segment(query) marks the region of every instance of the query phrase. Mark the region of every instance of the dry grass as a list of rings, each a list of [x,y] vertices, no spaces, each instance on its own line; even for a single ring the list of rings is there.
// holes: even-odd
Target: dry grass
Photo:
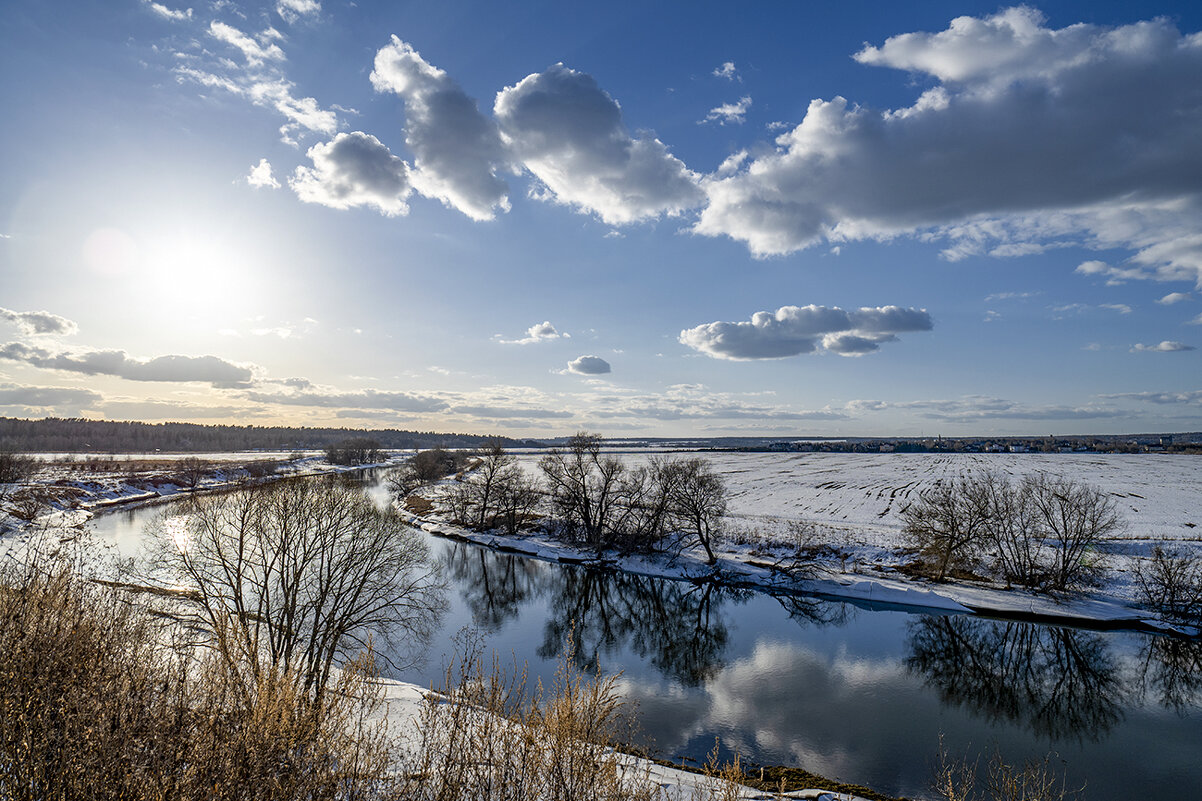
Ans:
[[[392,797],[391,751],[366,716],[371,712],[370,656],[344,670],[337,686],[320,708],[308,702],[295,675],[268,673],[248,694],[216,653],[179,646],[172,640],[179,630],[151,616],[146,608],[117,588],[89,583],[63,557],[36,557],[21,563],[7,563],[0,572],[0,797],[14,801],[182,799],[339,799]]]
[[[525,671],[505,671],[495,658],[487,668],[479,648],[468,647],[466,656],[448,667],[445,688],[423,705],[419,721],[420,744],[410,776],[409,797],[422,801],[455,801],[482,798],[500,798],[516,801],[572,801],[583,798],[604,801],[647,801],[659,797],[659,788],[649,780],[647,770],[614,749],[623,726],[622,701],[615,687],[615,678],[583,673],[574,667],[570,654],[563,655],[551,687],[530,686]]]
[[[941,801],[1068,801],[1081,798],[1081,791],[1068,788],[1063,774],[1053,767],[1051,753],[1040,760],[1027,760],[1021,766],[1005,762],[999,750],[994,752],[986,768],[985,775],[981,776],[979,759],[969,762],[966,758],[958,759],[950,758],[940,742],[939,761],[931,787]]]

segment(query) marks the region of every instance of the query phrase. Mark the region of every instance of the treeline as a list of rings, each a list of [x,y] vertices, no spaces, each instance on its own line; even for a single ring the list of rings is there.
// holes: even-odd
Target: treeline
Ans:
[[[601,436],[581,431],[569,439],[565,447],[549,450],[539,464],[541,479],[528,475],[497,441],[469,462],[440,450],[417,455],[393,477],[392,488],[403,497],[418,487],[468,467],[444,498],[452,520],[476,530],[504,529],[510,536],[534,520],[560,540],[604,548],[615,548],[627,552],[672,550],[690,542],[703,548],[711,565],[716,559],[713,549],[727,506],[728,490],[706,459],[654,456],[644,465],[630,467],[620,457],[603,454]]]
[[[538,444],[491,436],[387,429],[375,430],[270,426],[207,425],[173,422],[155,424],[132,421],[101,421],[78,418],[48,418],[37,420],[0,417],[0,451],[41,452],[98,452],[103,453],[163,451],[186,452],[209,452],[263,449],[270,450],[324,449],[355,437],[369,437],[385,449],[432,448],[437,447],[474,448],[498,439],[510,447]]]

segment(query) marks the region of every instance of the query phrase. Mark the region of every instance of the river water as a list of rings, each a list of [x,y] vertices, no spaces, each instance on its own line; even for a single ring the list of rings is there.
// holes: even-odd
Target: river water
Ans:
[[[702,760],[718,741],[724,751],[759,764],[786,764],[895,795],[926,796],[941,739],[952,756],[1000,753],[1010,763],[1047,757],[1087,799],[1202,798],[1202,644],[1127,632],[1101,632],[957,615],[924,614],[809,598],[770,595],[542,562],[429,536],[432,558],[443,567],[448,584],[448,610],[424,657],[395,677],[425,685],[439,684],[455,635],[467,626],[479,630],[503,661],[528,665],[531,676],[550,681],[565,640],[573,636],[577,661],[620,675],[619,686],[636,709],[641,738],[659,757]],[[92,523],[97,534],[127,555],[136,552],[145,524],[161,510],[146,508],[104,515]],[[377,480],[367,490],[381,503],[387,496]]]

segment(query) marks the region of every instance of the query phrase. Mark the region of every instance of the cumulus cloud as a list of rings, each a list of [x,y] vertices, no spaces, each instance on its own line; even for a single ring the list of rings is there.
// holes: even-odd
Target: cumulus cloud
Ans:
[[[741,80],[734,62],[728,61],[711,71],[713,76],[723,78],[727,80]]]
[[[1165,340],[1157,344],[1136,344],[1131,347],[1131,352],[1183,352],[1196,350],[1196,347],[1181,342]]]
[[[253,187],[258,188],[280,188],[280,183],[274,178],[271,165],[266,158],[261,158],[258,164],[251,167],[250,171],[246,178],[248,184]]]
[[[1174,292],[1165,295],[1155,302],[1164,305],[1171,305],[1192,300],[1193,298],[1192,294],[1185,292]]]
[[[193,8],[188,8],[181,10],[172,9],[162,4],[148,0],[143,0],[145,5],[155,14],[164,19],[172,21],[183,21],[191,19],[193,14]]]
[[[563,338],[569,338],[570,334],[559,332],[548,320],[534,325],[527,329],[525,337],[517,339],[507,340],[498,338],[501,344],[528,345]]]
[[[1196,225],[1202,203],[1202,150],[1194,145],[1202,136],[1202,36],[1182,36],[1166,18],[1114,28],[1083,24],[1057,30],[1046,28],[1038,12],[1024,6],[979,19],[961,16],[940,34],[903,34],[855,54],[859,63],[912,71],[938,81],[906,108],[879,111],[839,98],[812,101],[802,122],[776,139],[776,148],[755,158],[738,174],[705,180],[709,201],[693,230],[702,235],[734,237],[760,256],[793,252],[819,242],[913,234],[952,240],[949,258],[1025,244],[1041,247],[1069,242],[1134,249],[1141,276],[1202,278],[1202,237]]]
[[[303,17],[317,16],[321,10],[321,3],[317,0],[277,0],[275,7],[276,12],[287,22],[291,24]]]
[[[406,111],[405,142],[415,155],[411,182],[420,194],[437,199],[476,220],[493,219],[497,210],[508,211],[507,184],[496,175],[498,165],[505,160],[504,148],[495,122],[480,112],[476,104],[444,71],[427,63],[412,46],[393,35],[391,43],[378,51],[370,78],[376,91],[392,91],[404,99]]]
[[[733,103],[723,104],[711,109],[700,123],[711,122],[718,122],[721,126],[729,123],[742,124],[745,120],[745,116],[752,103],[751,96],[744,96],[739,100]]]
[[[20,312],[0,307],[0,318],[16,324],[21,331],[28,335],[69,335],[78,332],[77,323],[47,311],[34,311]]]
[[[543,72],[533,74],[498,93],[493,109],[505,142],[517,159],[545,186],[552,200],[595,214],[611,225],[630,223],[683,212],[700,204],[704,198],[696,176],[653,135],[643,131],[636,139],[627,132],[618,103],[601,89],[593,77],[556,64]]]
[[[104,398],[98,393],[87,389],[71,388],[26,386],[10,384],[0,384],[0,406],[50,407],[79,409],[95,407]]]
[[[779,359],[817,351],[821,348],[843,356],[856,356],[879,350],[880,343],[894,341],[899,333],[932,330],[931,316],[924,310],[894,306],[866,307],[850,311],[835,307],[810,305],[805,307],[785,306],[774,312],[763,311],[755,313],[749,321],[730,322],[718,321],[683,330],[678,339],[682,344],[715,358],[735,360]]]
[[[437,396],[406,392],[396,392],[369,390],[354,392],[343,392],[312,390],[291,392],[265,392],[253,391],[246,394],[247,399],[262,403],[329,408],[359,409],[425,413],[441,411],[448,407],[448,403]]]
[[[253,377],[252,370],[211,355],[199,356],[166,355],[148,359],[137,359],[120,350],[96,350],[72,352],[54,352],[47,349],[15,342],[0,346],[0,359],[26,363],[38,368],[80,373],[87,375],[108,375],[134,381],[205,382],[217,387],[226,388],[247,386]]]
[[[289,183],[302,201],[342,209],[364,206],[373,207],[387,216],[405,215],[409,210],[405,201],[411,192],[408,165],[372,135],[361,132],[340,133],[328,143],[314,145],[306,153],[315,166],[297,168]]]
[[[605,360],[594,355],[583,355],[567,363],[567,369],[569,372],[583,375],[596,375],[607,374],[611,372],[611,365]]]

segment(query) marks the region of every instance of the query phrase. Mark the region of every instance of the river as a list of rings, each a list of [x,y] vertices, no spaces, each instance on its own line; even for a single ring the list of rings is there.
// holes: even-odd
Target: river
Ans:
[[[759,764],[786,764],[895,795],[926,796],[940,741],[952,756],[991,754],[996,748],[1011,764],[1047,756],[1088,799],[1183,798],[1202,792],[1202,644],[1130,632],[1102,632],[958,615],[925,614],[803,597],[770,595],[542,562],[429,536],[431,556],[445,569],[450,607],[424,657],[394,677],[424,685],[439,684],[455,633],[469,626],[480,630],[505,661],[529,664],[531,676],[549,680],[565,639],[573,635],[578,662],[620,675],[619,687],[636,708],[641,740],[661,757],[701,760],[718,740],[723,750]],[[113,512],[92,521],[96,534],[126,555],[136,552],[145,525],[162,507]],[[378,478],[366,486],[378,503],[387,498]]]

